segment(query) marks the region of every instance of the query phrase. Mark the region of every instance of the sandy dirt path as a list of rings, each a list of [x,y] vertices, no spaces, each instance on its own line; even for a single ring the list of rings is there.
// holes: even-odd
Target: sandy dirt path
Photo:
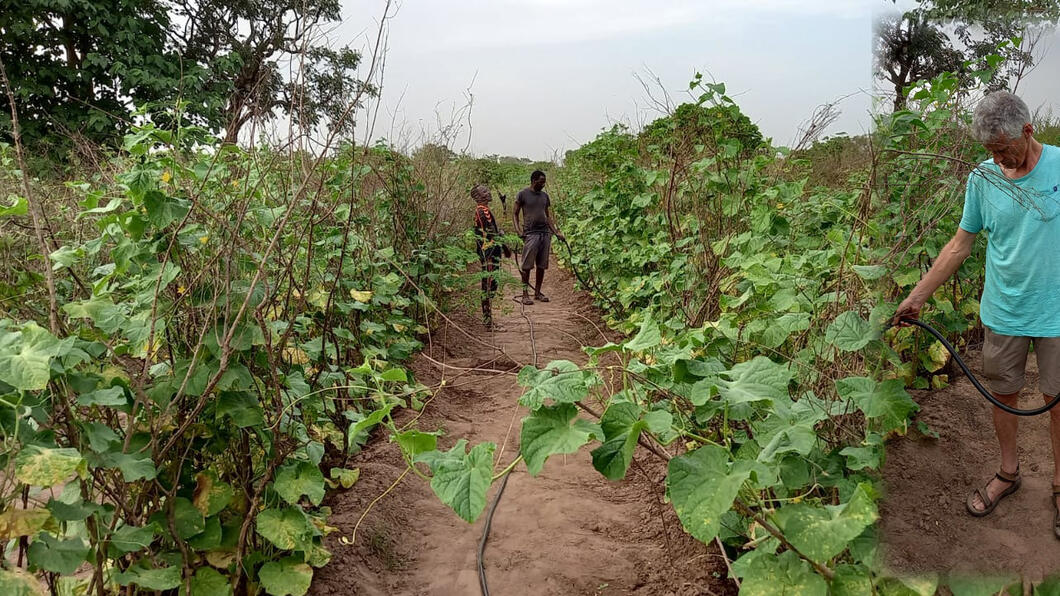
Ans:
[[[1002,501],[990,516],[975,519],[964,510],[967,495],[990,478],[1001,462],[991,420],[991,407],[964,376],[942,391],[918,392],[913,396],[923,408],[918,416],[940,435],[938,440],[916,432],[888,444],[884,470],[887,492],[881,507],[884,551],[888,565],[894,570],[907,573],[936,572],[955,575],[1016,574],[1033,582],[1060,570],[1060,543],[1052,533],[1053,510],[1050,504],[1053,460],[1049,440],[1049,415],[1021,419],[1019,435],[1022,488]],[[1020,407],[1035,407],[1041,404],[1041,394],[1037,392],[1038,377],[1032,354]],[[981,357],[977,351],[968,358],[973,371],[981,371]]]
[[[513,473],[495,515],[485,560],[490,592],[495,596],[520,595],[620,594],[661,595],[735,594],[720,555],[684,534],[670,506],[662,501],[665,466],[642,449],[625,481],[609,482],[593,469],[588,448],[575,454],[550,458],[541,475],[532,479],[521,464]],[[480,593],[476,554],[486,515],[469,525],[438,501],[425,481],[410,473],[371,509],[359,528],[355,544],[344,544],[367,506],[406,470],[395,445],[377,439],[352,464],[361,468],[361,479],[351,490],[328,498],[334,514],[328,522],[340,529],[327,539],[335,558],[316,575],[311,594],[388,594],[475,595]],[[521,364],[533,360],[528,325],[510,296],[498,298],[501,314],[495,316],[506,331],[481,336],[502,349],[502,353],[474,342],[447,325],[435,331],[426,355],[454,367],[493,367],[511,371],[503,374],[442,369],[421,356],[412,364],[419,380],[428,385],[438,382],[442,371],[451,382],[428,405],[418,423],[421,430],[444,429],[438,447],[448,449],[460,438],[497,443],[501,467],[518,455],[520,421],[528,412],[516,404],[521,392],[514,376]],[[533,322],[540,366],[559,358],[581,363],[587,359],[580,346],[605,344],[600,323],[586,295],[574,291],[570,274],[553,268],[544,286],[553,300],[526,308]],[[482,334],[481,324],[471,317],[453,314],[455,324]],[[491,502],[499,483],[494,484],[486,498]]]

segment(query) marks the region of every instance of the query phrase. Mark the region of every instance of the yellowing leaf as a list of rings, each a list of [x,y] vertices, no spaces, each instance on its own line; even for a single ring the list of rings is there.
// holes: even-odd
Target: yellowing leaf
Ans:
[[[365,303],[371,300],[374,292],[368,291],[362,291],[350,289],[350,294],[353,299],[359,302]]]
[[[84,459],[76,449],[70,448],[46,448],[33,445],[24,448],[16,458],[16,466],[15,475],[18,480],[29,485],[43,487],[50,487],[66,480],[76,471],[80,477],[87,473],[87,465]]]
[[[4,570],[0,569],[0,593],[13,596],[43,596],[47,593],[44,588],[34,576],[20,569],[8,570]]]
[[[305,364],[309,362],[309,357],[307,353],[299,348],[292,346],[288,346],[284,348],[282,355],[284,361],[290,364]]]
[[[930,372],[934,372],[942,368],[948,362],[950,355],[941,342],[935,340],[928,349],[928,356],[924,362],[926,369]]]
[[[29,536],[34,534],[42,528],[51,516],[50,510],[42,508],[37,508],[28,510],[10,509],[0,514],[0,539],[6,540],[24,536]]]
[[[163,183],[168,183],[172,178],[171,174],[168,170],[163,172],[161,179]]]

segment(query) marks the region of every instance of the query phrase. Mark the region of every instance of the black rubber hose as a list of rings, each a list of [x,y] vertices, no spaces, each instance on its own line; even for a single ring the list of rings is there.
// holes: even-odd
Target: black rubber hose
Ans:
[[[602,298],[606,300],[610,309],[615,313],[621,312],[619,306],[611,297],[606,295],[595,283],[590,284],[582,277],[576,265],[572,250],[568,241],[565,238],[561,240],[568,252],[571,268],[575,276],[584,288],[594,291]]]
[[[510,474],[510,472],[503,476],[502,482],[488,512],[479,545],[477,558],[481,592],[483,596],[489,596],[489,592],[485,569],[483,563],[485,549],[489,534],[493,517],[502,495],[506,487]]]
[[[1032,416],[1041,414],[1050,410],[1060,402],[1060,394],[1054,397],[1052,401],[1038,408],[1026,410],[1011,407],[997,399],[993,394],[982,385],[963,360],[949,341],[938,331],[928,324],[916,319],[902,319],[901,323],[906,323],[920,327],[936,338],[950,353],[956,362],[979,392],[991,403],[1005,412],[1019,416]]]
[[[477,555],[477,564],[482,596],[490,596],[484,563],[485,550],[491,528],[493,516],[503,495],[511,473],[510,471],[504,475],[501,484],[489,508],[479,544]],[[521,314],[528,322],[534,368],[538,367],[538,358],[534,333],[533,323],[526,311],[525,305],[520,298]],[[513,259],[518,270],[519,264],[513,253]],[[502,205],[505,200],[502,194]]]

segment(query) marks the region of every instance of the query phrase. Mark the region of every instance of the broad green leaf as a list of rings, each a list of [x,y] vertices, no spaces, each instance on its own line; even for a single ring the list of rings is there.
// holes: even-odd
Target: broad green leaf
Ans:
[[[303,549],[308,541],[311,530],[308,520],[302,510],[296,507],[281,509],[266,509],[259,514],[256,519],[256,531],[264,538],[281,550]]]
[[[332,480],[337,481],[340,486],[345,489],[349,489],[356,483],[359,478],[360,472],[360,468],[351,469],[332,467],[329,473]]]
[[[661,434],[666,433],[672,430],[673,420],[673,415],[666,411],[660,410],[654,410],[644,414],[643,418],[649,431],[654,434]]]
[[[785,313],[779,317],[770,321],[766,328],[760,332],[759,343],[768,348],[779,348],[794,332],[803,331],[809,328],[811,317],[809,313]]]
[[[118,334],[128,323],[128,319],[122,309],[116,305],[109,298],[99,297],[93,297],[92,299],[78,302],[69,302],[62,307],[64,312],[71,318],[86,318],[92,321],[94,326],[109,335]]]
[[[83,425],[82,430],[82,437],[88,439],[90,449],[97,453],[104,453],[113,449],[120,449],[117,445],[121,440],[120,436],[112,429],[104,424],[96,422],[88,422]]]
[[[903,380],[893,379],[879,383],[867,377],[847,377],[836,381],[836,387],[840,397],[851,400],[869,419],[878,419],[882,425],[882,432],[886,433],[896,429],[905,429],[911,414],[917,411],[919,407],[905,390]]]
[[[195,575],[191,579],[190,596],[231,596],[232,592],[228,578],[213,568],[208,566],[197,568]],[[186,594],[182,586],[181,591],[182,596]]]
[[[256,398],[248,392],[221,392],[217,402],[216,411],[218,416],[228,416],[237,427],[244,428],[260,425],[264,422],[264,413]]]
[[[181,583],[181,571],[178,566],[153,569],[146,569],[139,567],[131,567],[125,572],[116,573],[113,577],[118,584],[123,586],[133,584],[149,590],[169,590],[177,588]]]
[[[878,469],[882,464],[884,455],[883,438],[877,433],[870,432],[861,446],[850,446],[843,448],[840,452],[841,455],[845,456],[847,468],[851,470],[874,469]]]
[[[0,334],[0,380],[18,390],[37,391],[45,389],[50,378],[51,360],[70,348],[46,330],[29,321],[18,331]]]
[[[194,506],[190,500],[182,497],[178,497],[174,500],[173,509],[174,526],[179,537],[186,540],[204,531],[205,527],[205,519],[201,512]]]
[[[32,575],[20,569],[0,569],[0,593],[9,596],[44,596],[48,593],[36,578]]]
[[[369,431],[384,420],[394,407],[394,403],[388,403],[371,412],[349,427],[348,432],[351,439],[356,438],[358,434],[364,431]],[[355,420],[359,413],[348,410],[344,413],[350,420]]]
[[[206,519],[205,528],[202,532],[187,540],[188,546],[197,551],[208,551],[216,549],[221,545],[222,537],[222,527],[219,519],[217,516]]]
[[[812,424],[796,424],[780,429],[768,437],[768,442],[762,446],[762,450],[759,454],[757,460],[761,462],[774,462],[779,455],[793,452],[803,456],[809,454],[817,441],[817,435]]]
[[[84,476],[87,472],[87,464],[79,452],[72,448],[47,448],[29,444],[20,451],[15,460],[15,475],[18,480],[28,485],[42,487],[51,487],[70,478],[75,472],[80,476]]]
[[[314,544],[312,548],[306,554],[305,562],[311,566],[317,568],[325,567],[332,559],[332,553],[326,549]]]
[[[638,333],[633,339],[624,344],[624,348],[632,352],[641,352],[655,347],[659,345],[661,340],[661,334],[658,326],[649,314],[647,318],[641,323]]]
[[[421,453],[435,450],[437,447],[437,441],[438,435],[435,433],[426,433],[415,430],[411,430],[396,434],[393,439],[398,443],[406,458],[411,460]]]
[[[573,453],[589,441],[589,433],[582,429],[571,426],[571,422],[576,418],[577,410],[573,404],[561,404],[552,407],[544,406],[523,419],[520,441],[520,451],[526,462],[529,473],[533,476],[539,474],[547,458],[555,454]]]
[[[11,205],[7,206],[0,206],[0,217],[13,216],[24,216],[28,214],[28,202],[26,198],[19,196],[15,196]]]
[[[408,379],[406,371],[401,368],[391,368],[379,375],[379,378],[384,381],[408,383]]]
[[[60,540],[47,533],[41,533],[28,549],[29,562],[38,568],[63,575],[69,575],[74,573],[86,559],[89,549],[81,538],[72,538]]]
[[[779,364],[763,356],[757,356],[750,361],[741,363],[722,373],[727,378],[716,381],[720,397],[731,406],[744,403],[785,398],[788,394],[787,387],[792,377],[792,372],[788,366]]]
[[[123,552],[135,552],[147,547],[153,542],[154,536],[154,529],[152,525],[144,527],[137,527],[128,525],[124,525],[116,530],[111,538],[111,545],[115,548]]]
[[[671,459],[668,466],[667,489],[675,510],[685,529],[695,538],[706,543],[714,539],[718,532],[722,515],[731,508],[740,488],[750,475],[750,471],[730,469],[730,452],[721,446],[706,445],[696,450]]]
[[[831,583],[831,596],[858,596],[869,595],[873,593],[871,574],[867,567],[844,564],[835,568],[835,576]]]
[[[887,268],[882,265],[853,265],[852,268],[860,277],[866,280],[871,281],[878,279],[887,273]]]
[[[324,478],[318,466],[305,461],[300,461],[281,467],[277,473],[272,486],[281,497],[290,504],[297,504],[302,495],[306,495],[313,505],[319,505],[325,495]]]
[[[74,247],[65,245],[52,252],[48,255],[49,259],[55,263],[52,268],[55,272],[65,267],[72,267],[82,259],[85,255],[85,251],[80,247]]]
[[[856,351],[862,349],[870,342],[880,337],[880,331],[863,319],[855,311],[846,311],[838,316],[826,329],[825,340],[843,351]]]
[[[858,486],[851,498],[845,505],[820,507],[806,503],[788,505],[779,509],[775,515],[775,519],[789,541],[806,556],[819,563],[825,563],[846,549],[849,542],[856,538],[869,526],[874,523],[878,516],[875,504],[865,491],[863,486]]]
[[[878,583],[878,592],[890,596],[933,596],[937,593],[939,584],[938,577],[932,574],[920,577],[886,577]]]
[[[823,577],[816,574],[810,565],[801,559],[793,551],[786,551],[778,556],[772,554],[756,558],[749,567],[740,589],[740,596],[828,596],[828,586]]]
[[[157,228],[163,228],[183,218],[191,208],[187,200],[168,196],[157,190],[151,190],[144,194],[143,207],[146,211],[148,220]]]
[[[193,495],[192,501],[196,508],[206,517],[214,516],[225,508],[231,501],[233,497],[233,490],[230,485],[219,480],[213,470],[207,470],[195,475],[196,485]]]
[[[267,593],[273,596],[302,596],[307,592],[311,584],[313,573],[312,567],[295,557],[288,557],[279,561],[270,562],[263,565],[258,574],[260,580]]]
[[[591,452],[594,467],[609,480],[618,480],[624,478],[632,459],[641,431],[647,428],[647,423],[640,419],[643,410],[637,405],[629,402],[611,403],[604,413],[600,423],[604,436],[603,444]]]
[[[531,366],[523,367],[518,376],[519,384],[529,389],[518,399],[520,404],[532,410],[536,410],[545,404],[550,398],[554,404],[567,403],[575,403],[586,397],[595,378],[592,373],[580,370],[578,366],[572,362],[564,360],[551,361],[544,369],[539,370]]]
[[[0,514],[0,540],[6,540],[23,536],[30,536],[36,534],[45,524],[51,516],[50,510],[43,508],[21,509],[9,508]]]
[[[892,278],[899,287],[906,287],[915,284],[920,281],[922,274],[921,270],[916,268],[911,268],[894,274]]]
[[[432,489],[442,502],[449,506],[465,521],[474,522],[485,508],[486,492],[491,483],[495,443],[480,443],[466,453],[467,439],[462,439],[448,452],[433,451],[420,454],[415,461],[426,463],[431,469],[433,476],[430,484]]]
[[[985,575],[979,576],[948,577],[945,583],[954,596],[994,596],[1012,588],[1019,588],[1018,591],[1014,590],[1015,594],[1023,594],[1020,578],[1018,576],[998,577]]]
[[[80,395],[77,400],[77,404],[83,406],[90,406],[95,405],[113,407],[126,407],[128,404],[124,390],[121,386],[115,386],[98,390]]]
[[[142,479],[152,479],[156,477],[157,471],[149,453],[143,452],[121,453],[121,443],[114,443],[113,451],[101,454],[99,458],[100,465],[109,468],[116,468],[120,470],[125,481],[132,482]]]
[[[46,506],[56,520],[63,521],[81,521],[85,519],[94,512],[98,510],[101,506],[94,504],[86,504],[79,500],[74,503],[67,503],[53,499],[48,502]]]

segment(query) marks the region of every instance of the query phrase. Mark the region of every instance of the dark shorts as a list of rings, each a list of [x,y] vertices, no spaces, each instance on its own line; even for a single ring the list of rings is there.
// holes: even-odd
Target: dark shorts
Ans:
[[[1055,396],[1060,390],[1060,337],[1038,338],[999,335],[987,328],[982,352],[984,373],[988,386],[993,392],[1004,395],[1016,393],[1023,387],[1029,347],[1033,343],[1039,374],[1039,389],[1044,395]]]
[[[535,267],[539,269],[548,269],[549,255],[552,235],[549,231],[543,233],[529,233],[525,235],[524,245],[521,262],[521,270],[528,271]]]

